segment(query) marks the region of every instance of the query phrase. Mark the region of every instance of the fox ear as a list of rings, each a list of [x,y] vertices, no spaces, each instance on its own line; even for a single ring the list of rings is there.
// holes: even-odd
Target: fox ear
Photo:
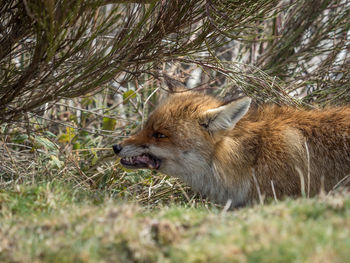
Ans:
[[[160,101],[163,101],[170,97],[174,94],[188,91],[183,83],[168,76],[169,75],[164,75],[162,79],[161,78],[162,82],[163,92],[160,92]]]
[[[227,104],[214,109],[210,109],[205,112],[202,119],[200,120],[200,124],[204,127],[210,132],[213,132],[232,129],[236,124],[247,112],[249,108],[251,101],[250,97],[245,97],[238,100],[233,101]]]
[[[175,93],[188,91],[188,90],[184,84],[184,83],[167,75],[164,75],[163,77],[163,81],[168,90],[169,93],[171,94]]]

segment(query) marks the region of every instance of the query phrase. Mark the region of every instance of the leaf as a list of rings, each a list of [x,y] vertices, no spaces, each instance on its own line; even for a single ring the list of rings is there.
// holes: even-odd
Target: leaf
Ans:
[[[49,131],[47,131],[44,133],[48,136],[52,138],[56,138],[56,135],[53,133]]]
[[[58,141],[62,143],[67,143],[72,142],[70,141],[74,138],[75,134],[75,129],[71,127],[66,127],[66,133],[60,134],[58,138]]]
[[[91,164],[94,165],[96,164],[99,159],[98,154],[97,156],[96,152],[92,151],[93,155],[93,159],[91,160]]]
[[[102,129],[105,130],[111,130],[109,131],[115,130],[116,124],[116,120],[111,118],[105,117],[103,118]]]
[[[26,134],[19,134],[15,136],[13,140],[13,142],[18,143],[22,143],[28,139],[28,135]]]
[[[73,144],[73,148],[74,150],[81,149],[81,144],[78,142],[77,142]]]
[[[36,137],[35,140],[35,146],[38,148],[42,147],[43,148],[49,150],[57,150],[58,146],[46,138],[42,137]]]
[[[50,159],[49,163],[52,167],[56,167],[60,169],[63,167],[64,163],[64,162],[59,160],[56,156],[52,155],[50,156],[51,160]]]
[[[136,98],[137,93],[136,95],[135,91],[131,90],[129,90],[123,93],[123,103],[126,103],[129,99],[134,98]]]

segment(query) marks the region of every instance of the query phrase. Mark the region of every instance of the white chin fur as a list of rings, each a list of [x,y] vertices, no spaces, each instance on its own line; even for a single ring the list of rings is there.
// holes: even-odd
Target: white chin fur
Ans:
[[[206,196],[210,199],[225,205],[229,198],[232,202],[232,207],[243,204],[248,192],[249,184],[232,185],[227,188],[221,178],[211,161],[207,161],[203,156],[195,151],[184,151],[184,152],[177,150],[175,151],[151,145],[146,149],[132,145],[127,145],[121,151],[120,156],[125,157],[139,155],[146,153],[153,155],[162,161],[159,170],[159,171],[167,175],[175,177],[180,179],[194,190]]]

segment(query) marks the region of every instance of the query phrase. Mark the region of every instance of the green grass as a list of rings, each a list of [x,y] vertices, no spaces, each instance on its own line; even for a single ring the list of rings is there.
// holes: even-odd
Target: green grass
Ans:
[[[118,199],[111,199],[102,189],[100,194],[80,188],[76,188],[70,183],[55,181],[56,182],[14,186],[0,191],[0,262],[348,262],[350,255],[350,195],[340,194],[323,198],[290,200],[226,212],[214,207],[208,209],[203,206],[193,208],[183,205],[162,206],[150,209]]]
[[[57,149],[45,140],[34,140],[43,142],[38,151],[7,148],[0,157],[0,262],[184,262],[316,262],[348,262],[350,257],[350,193],[340,192],[311,199],[304,198],[274,202],[273,200],[264,204],[231,211],[226,211],[204,200],[177,181],[159,174],[142,170],[128,171],[122,168],[113,155],[109,158],[110,150],[103,154],[87,147],[86,151],[66,153]]]

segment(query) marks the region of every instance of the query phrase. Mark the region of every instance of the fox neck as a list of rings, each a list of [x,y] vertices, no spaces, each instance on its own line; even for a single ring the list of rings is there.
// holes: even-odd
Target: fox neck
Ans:
[[[232,207],[237,207],[245,205],[247,202],[247,198],[249,185],[242,182],[232,182],[228,185],[224,178],[221,171],[216,168],[215,162],[209,162],[199,155],[192,152],[187,154],[186,158],[183,159],[183,165],[180,169],[177,167],[170,171],[164,172],[167,174],[181,179],[195,191],[207,197],[211,200],[224,205],[229,201]]]

